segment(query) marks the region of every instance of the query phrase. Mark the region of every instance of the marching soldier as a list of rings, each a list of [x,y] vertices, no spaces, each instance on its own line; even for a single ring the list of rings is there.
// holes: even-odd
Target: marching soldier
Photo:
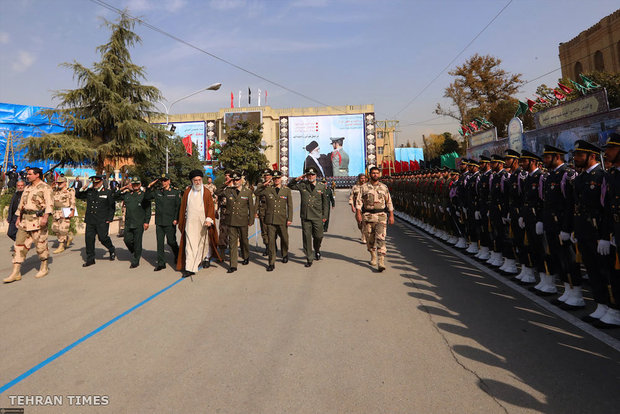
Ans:
[[[328,230],[331,208],[335,208],[335,204],[334,191],[332,187],[327,181],[324,177],[321,182],[325,185],[326,189],[326,196],[328,200],[328,204],[330,205],[330,208],[328,208],[327,219],[323,224],[323,228],[324,232],[327,232]]]
[[[135,177],[129,185],[122,187],[119,191],[114,193],[114,199],[123,201],[126,207],[126,211],[124,237],[124,242],[132,256],[130,267],[132,269],[138,267],[142,252],[142,240],[144,231],[148,229],[151,216],[151,202],[147,197],[141,186],[141,181]]]
[[[249,251],[248,228],[254,223],[255,209],[252,191],[247,187],[243,186],[242,175],[236,171],[231,174],[232,187],[226,183],[217,190],[217,194],[220,199],[226,198],[227,215],[225,219],[228,230],[228,244],[230,247],[230,266],[227,272],[232,273],[237,270],[238,252],[237,244],[240,244],[243,265],[249,264]]]
[[[282,185],[282,173],[276,170],[272,172],[272,179],[266,179],[265,183],[260,183],[255,191],[256,196],[265,197],[265,214],[264,219],[267,227],[269,263],[266,271],[273,271],[275,266],[276,252],[276,238],[280,237],[281,242],[282,262],[287,264],[288,260],[288,226],[292,225],[293,203],[291,189]]]
[[[611,133],[605,145],[605,162],[610,164],[607,177],[608,189],[606,196],[606,219],[607,225],[612,234],[612,238],[615,242],[608,262],[611,276],[609,289],[610,301],[609,309],[596,325],[605,328],[620,327],[620,308],[619,304],[620,296],[620,262],[617,244],[620,240],[620,134]]]
[[[266,200],[265,195],[257,195],[258,199],[258,216],[260,225],[261,235],[262,240],[265,247],[263,254],[264,257],[268,255],[269,246],[268,231],[265,219],[267,201]],[[269,169],[264,169],[262,173],[262,179],[264,183],[271,182],[272,176],[272,171]]]
[[[359,196],[362,185],[368,180],[365,174],[359,174],[357,182],[352,186],[349,198],[349,204],[354,214],[356,213],[356,203]],[[358,227],[361,233],[361,239],[362,243],[366,244],[366,241],[361,222],[359,222]]]
[[[380,171],[377,167],[370,168],[370,181],[362,186],[361,192],[356,205],[356,217],[359,222],[363,221],[367,240],[367,248],[371,255],[371,265],[378,265],[378,272],[385,270],[385,258],[387,251],[385,240],[386,236],[387,224],[394,225],[394,210],[390,194],[387,186],[379,181]]]
[[[595,311],[583,318],[588,322],[595,322],[604,317],[609,309],[610,299],[608,291],[610,267],[600,264],[607,263],[610,259],[610,233],[604,224],[604,206],[605,172],[599,161],[601,153],[600,148],[589,142],[577,139],[573,153],[575,167],[581,170],[574,182],[575,206],[574,233],[582,259],[588,274],[594,300],[597,304]]]
[[[146,199],[155,201],[155,218],[157,245],[157,264],[154,271],[159,271],[165,269],[166,265],[165,256],[165,240],[172,250],[176,264],[178,258],[179,248],[176,237],[177,223],[181,201],[181,195],[179,190],[171,186],[169,174],[164,173],[160,177],[149,184]],[[161,184],[157,188],[153,188],[157,183]]]
[[[54,255],[63,252],[71,243],[73,236],[70,232],[71,217],[74,217],[76,209],[75,196],[75,190],[67,187],[67,180],[64,176],[60,176],[56,180],[53,192],[54,207],[53,216],[52,231],[56,233],[59,244],[57,249],[53,251]]]
[[[229,246],[228,245],[228,234],[229,234],[227,222],[228,222],[229,209],[227,207],[227,199],[224,197],[218,197],[217,192],[217,189],[215,193],[218,202],[217,206],[219,210],[217,213],[216,217],[219,217],[219,230],[218,247],[221,253],[220,256],[224,259],[226,250]],[[233,187],[232,177],[232,171],[226,170],[224,174],[224,186]]]
[[[86,225],[85,235],[86,249],[86,261],[83,265],[84,268],[95,264],[95,235],[99,240],[109,251],[109,260],[113,261],[116,258],[115,249],[109,236],[109,224],[114,220],[115,208],[115,200],[112,192],[104,187],[103,182],[103,177],[99,175],[95,175],[90,177],[91,182],[89,186],[81,188],[76,194],[76,198],[86,200],[87,202],[86,212],[84,221]]]
[[[301,196],[301,203],[300,214],[302,227],[303,247],[307,261],[304,267],[310,267],[313,262],[312,252],[314,248],[314,259],[320,260],[321,256],[320,250],[323,237],[323,224],[327,219],[329,204],[325,191],[325,185],[316,180],[318,170],[314,167],[307,167],[303,175],[292,180],[288,185],[290,189],[299,191]]]
[[[49,254],[47,241],[48,229],[48,218],[53,210],[52,188],[42,180],[43,174],[40,168],[29,168],[26,177],[30,184],[24,190],[15,215],[19,217],[16,223],[18,229],[14,246],[13,265],[12,273],[7,278],[3,279],[4,284],[21,280],[21,266],[25,259],[30,248],[35,244],[37,253],[41,262],[40,269],[34,278],[41,278],[49,274],[48,262]]]

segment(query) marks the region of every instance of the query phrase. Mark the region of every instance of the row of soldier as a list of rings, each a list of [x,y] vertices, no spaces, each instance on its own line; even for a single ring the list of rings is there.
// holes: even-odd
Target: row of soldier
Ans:
[[[506,274],[540,295],[560,295],[552,302],[568,311],[586,308],[582,293],[583,265],[597,306],[584,320],[603,328],[620,327],[620,263],[615,242],[620,235],[620,135],[613,133],[605,146],[605,162],[600,148],[590,142],[577,140],[573,152],[574,167],[565,163],[566,151],[546,144],[541,156],[526,150],[519,152],[507,149],[503,155],[481,156],[479,160],[463,159],[459,171],[445,169],[417,172],[387,180],[393,189],[396,207],[414,224]],[[563,283],[563,291],[557,292],[556,277]]]
[[[139,265],[142,254],[142,238],[150,223],[153,203],[155,204],[155,222],[157,241],[157,264],[154,271],[166,268],[164,249],[166,241],[174,255],[177,269],[187,276],[193,275],[200,266],[208,267],[212,258],[221,260],[229,253],[229,273],[236,271],[238,262],[237,246],[241,247],[241,264],[249,263],[248,227],[259,217],[265,248],[264,255],[269,256],[268,272],[274,270],[276,254],[276,239],[280,238],[280,248],[283,263],[288,263],[288,229],[293,219],[291,188],[300,191],[303,244],[307,267],[320,258],[323,233],[328,227],[330,211],[335,205],[332,188],[317,180],[317,171],[313,168],[308,168],[302,176],[292,180],[287,186],[282,183],[283,177],[280,171],[264,170],[261,182],[255,190],[248,184],[240,171],[226,171],[224,183],[217,189],[208,176],[205,184],[201,170],[192,171],[189,177],[191,184],[183,192],[173,187],[167,174],[163,174],[145,188],[138,179],[116,190],[106,188],[102,175],[91,176],[90,184],[76,191],[67,187],[67,178],[59,176],[51,187],[46,184],[41,169],[33,168],[28,170],[27,179],[29,183],[12,214],[16,217],[16,233],[12,273],[3,282],[8,283],[21,280],[21,267],[30,248],[35,245],[41,264],[36,279],[49,274],[47,239],[49,216],[53,216],[52,227],[58,238],[59,246],[53,253],[62,253],[71,242],[72,235],[69,231],[71,219],[76,213],[75,198],[86,200],[85,227],[86,258],[83,267],[95,265],[95,237],[109,251],[109,260],[116,260],[116,250],[109,236],[109,225],[114,219],[117,201],[122,201],[124,206],[124,242],[131,255],[131,269]],[[177,225],[181,233],[180,247],[177,241]],[[219,218],[219,233],[215,228]]]

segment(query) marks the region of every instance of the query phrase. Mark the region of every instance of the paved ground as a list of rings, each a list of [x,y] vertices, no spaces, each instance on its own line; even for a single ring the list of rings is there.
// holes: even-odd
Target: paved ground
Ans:
[[[145,234],[145,259],[139,269],[129,270],[128,256],[119,238],[113,237],[120,261],[98,260],[96,266],[82,269],[83,238],[76,241],[71,250],[54,257],[48,278],[34,280],[36,258],[28,259],[22,281],[0,287],[0,388],[0,407],[10,407],[21,396],[55,396],[63,406],[26,407],[25,413],[155,412],[196,413],[486,413],[616,413],[620,406],[620,353],[612,348],[618,341],[607,336],[607,345],[443,247],[401,221],[389,228],[388,271],[378,274],[367,265],[368,255],[361,243],[344,192],[338,192],[329,232],[324,240],[323,259],[308,269],[303,267],[299,218],[291,229],[292,261],[285,265],[277,263],[275,272],[265,273],[266,260],[254,251],[251,263],[229,277],[222,265],[201,271],[192,279],[182,279],[170,269],[153,273],[155,240],[153,228]],[[76,396],[102,396],[106,406],[76,406]],[[2,239],[0,249],[6,259],[0,265],[0,275],[10,273],[9,240]]]

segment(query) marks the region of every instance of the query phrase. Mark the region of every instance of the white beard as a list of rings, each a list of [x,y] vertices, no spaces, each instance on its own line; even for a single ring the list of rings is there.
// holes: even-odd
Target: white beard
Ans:
[[[198,192],[200,192],[202,187],[202,184],[193,184],[192,186],[192,190]]]
[[[317,152],[314,152],[314,151],[310,153],[310,156],[313,158],[318,160],[320,156],[321,155]]]

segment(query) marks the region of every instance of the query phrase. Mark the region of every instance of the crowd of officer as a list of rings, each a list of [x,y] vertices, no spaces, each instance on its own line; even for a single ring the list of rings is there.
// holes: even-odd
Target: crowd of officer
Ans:
[[[586,278],[597,306],[584,320],[602,328],[620,327],[620,264],[616,242],[620,236],[620,135],[612,133],[603,149],[583,140],[576,141],[570,166],[566,163],[567,152],[546,144],[541,155],[525,150],[519,152],[508,150],[503,154],[461,160],[458,171],[445,168],[408,172],[385,180],[391,188],[395,207],[406,220],[502,272],[539,295],[559,295],[552,302],[568,311],[586,308],[581,285]],[[562,284],[560,293],[557,287],[558,279]]]

